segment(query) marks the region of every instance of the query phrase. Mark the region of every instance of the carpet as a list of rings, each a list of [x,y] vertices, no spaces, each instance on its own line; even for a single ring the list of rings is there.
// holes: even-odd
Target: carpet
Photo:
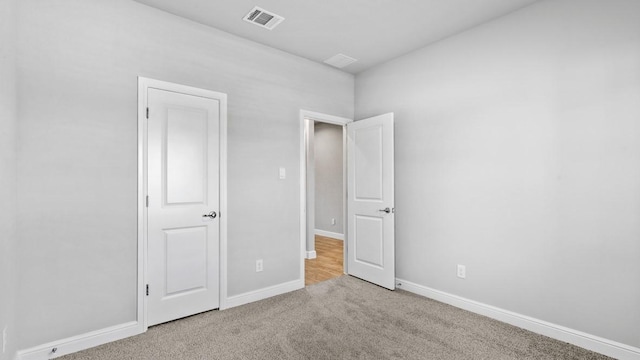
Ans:
[[[342,276],[304,289],[223,311],[212,311],[149,328],[146,333],[59,358],[64,360],[85,359],[99,360],[134,359],[315,359],[560,359],[610,359],[605,356],[401,290],[389,291],[352,277]]]

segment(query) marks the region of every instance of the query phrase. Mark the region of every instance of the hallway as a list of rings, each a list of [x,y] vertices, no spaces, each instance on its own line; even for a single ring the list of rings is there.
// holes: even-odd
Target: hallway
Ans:
[[[343,265],[344,260],[343,255],[343,241],[323,236],[315,235],[315,243],[317,259],[305,259],[305,284],[306,286],[328,280],[343,275],[344,272]]]

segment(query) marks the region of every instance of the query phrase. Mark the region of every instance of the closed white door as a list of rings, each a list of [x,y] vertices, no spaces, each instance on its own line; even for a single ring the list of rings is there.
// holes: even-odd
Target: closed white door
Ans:
[[[148,88],[148,192],[147,281],[147,322],[149,326],[191,315],[219,307],[219,210],[220,100],[170,91]]]
[[[394,113],[390,113],[347,124],[347,149],[348,205],[347,209],[348,219],[348,273],[354,276],[389,289],[395,289],[395,255],[394,186]]]

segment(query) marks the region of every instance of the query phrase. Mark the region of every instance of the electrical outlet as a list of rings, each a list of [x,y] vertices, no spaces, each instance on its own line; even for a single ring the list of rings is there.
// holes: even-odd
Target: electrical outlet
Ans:
[[[279,170],[279,179],[286,179],[286,169],[284,167],[280,167]]]
[[[331,224],[334,225],[336,225],[336,219],[334,218],[331,219]]]
[[[458,264],[457,267],[457,277],[464,279],[466,278],[466,267],[463,265]]]
[[[256,259],[256,272],[262,272],[263,270],[263,261],[262,259],[258,259],[257,261]]]
[[[6,352],[7,334],[7,328],[5,327],[2,332],[2,353],[4,353]]]

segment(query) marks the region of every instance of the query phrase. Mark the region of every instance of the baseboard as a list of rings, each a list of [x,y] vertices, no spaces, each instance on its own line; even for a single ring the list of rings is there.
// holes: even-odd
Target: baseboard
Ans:
[[[306,251],[306,259],[315,259],[317,256],[317,254],[315,250],[311,251]]]
[[[343,234],[332,232],[316,229],[315,230],[315,235],[318,235],[332,238],[344,241],[344,234]]]
[[[640,348],[634,347],[565,327],[506,310],[448,293],[400,279],[396,279],[397,288],[430,298],[462,309],[482,315],[546,336],[621,360],[640,360]]]
[[[43,360],[50,359],[73,353],[93,347],[139,334],[143,332],[142,325],[141,327],[138,322],[134,321],[94,331],[60,340],[51,342],[24,350],[18,351],[16,355],[16,360]],[[56,349],[54,353],[53,349]]]
[[[18,351],[16,355],[16,360],[44,360],[51,359],[66,355],[114,341],[140,334],[144,332],[143,328],[137,321],[133,321],[99,330],[51,342],[30,348]],[[228,298],[226,304],[226,308],[230,308],[257,301],[303,288],[304,288],[304,279],[299,279],[293,281],[238,295]]]
[[[226,303],[226,309],[242,305],[261,300],[282,294],[304,288],[304,278],[277,285],[237,295],[227,298]]]

